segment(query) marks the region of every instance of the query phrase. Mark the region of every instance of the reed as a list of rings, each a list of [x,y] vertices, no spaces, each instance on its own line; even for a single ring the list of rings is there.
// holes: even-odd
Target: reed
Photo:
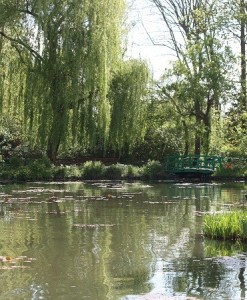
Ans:
[[[230,240],[247,240],[247,213],[242,211],[237,211],[233,212],[227,212],[220,214],[207,215],[204,217],[203,232],[205,236],[213,239]]]

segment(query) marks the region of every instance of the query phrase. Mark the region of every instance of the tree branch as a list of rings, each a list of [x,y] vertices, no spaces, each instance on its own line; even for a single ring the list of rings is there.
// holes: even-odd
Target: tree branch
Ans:
[[[7,39],[13,43],[17,44],[22,46],[32,54],[30,55],[32,55],[42,61],[43,59],[41,55],[26,43],[20,39],[19,38],[17,39],[11,37],[7,35],[2,31],[0,31],[0,35]]]

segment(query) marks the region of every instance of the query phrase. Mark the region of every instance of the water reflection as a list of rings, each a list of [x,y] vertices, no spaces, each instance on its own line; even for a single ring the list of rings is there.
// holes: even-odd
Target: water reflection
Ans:
[[[244,299],[246,294],[246,250],[244,245],[208,241],[203,238],[201,232],[204,213],[231,209],[239,206],[243,191],[247,187],[243,184],[172,184],[156,183],[148,185],[140,183],[104,182],[96,183],[41,183],[37,182],[24,185],[13,185],[1,186],[0,201],[0,256],[16,258],[22,256],[36,259],[26,263],[27,268],[0,269],[0,299],[90,299],[94,300],[143,299]]]

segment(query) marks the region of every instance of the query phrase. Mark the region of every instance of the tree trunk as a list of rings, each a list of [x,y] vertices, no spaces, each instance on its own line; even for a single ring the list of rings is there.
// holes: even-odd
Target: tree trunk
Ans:
[[[63,136],[64,136],[64,131],[65,131],[63,119],[64,119],[64,110],[62,111],[58,111],[54,112],[53,117],[52,125],[49,133],[47,145],[47,155],[49,159],[53,162],[55,162],[60,144]]]
[[[184,136],[185,142],[184,155],[188,155],[189,153],[189,132],[186,122],[183,120],[182,122],[184,130]]]
[[[241,109],[246,110],[247,110],[246,88],[246,50],[245,25],[246,27],[245,16],[246,13],[245,8],[245,0],[241,0],[240,3],[240,8],[241,20],[240,24],[241,28],[241,86],[240,105]]]
[[[201,115],[200,107],[200,103],[198,99],[196,99],[195,102],[195,106],[194,106],[196,122],[195,123],[195,143],[194,154],[196,155],[200,155],[201,153],[201,120],[200,113]]]
[[[203,135],[203,139],[202,143],[203,151],[204,154],[208,154],[209,153],[210,145],[211,126],[210,121],[210,117],[207,117],[205,121],[204,119],[204,129],[205,131]]]
[[[197,132],[196,131],[195,138],[195,145],[194,154],[196,155],[200,155],[201,153],[201,137],[199,133]]]

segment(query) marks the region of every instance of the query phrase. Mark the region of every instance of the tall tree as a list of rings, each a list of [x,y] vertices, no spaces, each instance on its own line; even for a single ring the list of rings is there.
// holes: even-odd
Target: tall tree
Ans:
[[[247,18],[246,11],[246,5],[245,0],[240,0],[239,8],[240,12],[240,38],[241,58],[241,97],[240,95],[241,100],[240,100],[242,108],[247,111],[247,107],[246,80],[246,22]]]
[[[64,142],[69,130],[76,140],[88,143],[93,143],[96,132],[104,137],[108,134],[110,122],[110,102],[107,96],[113,72],[121,58],[121,36],[123,32],[123,19],[125,8],[125,0],[88,0],[82,1],[58,0],[21,0],[17,2],[12,0],[7,1],[2,0],[0,4],[1,20],[0,29],[1,43],[7,44],[14,49],[18,55],[19,61],[23,63],[25,70],[25,76],[23,86],[24,90],[21,95],[24,105],[25,122],[33,136],[33,143],[47,144],[47,155],[51,160],[55,160],[60,144]]]
[[[187,101],[187,115],[195,119],[195,127],[194,154],[200,154],[202,149],[206,154],[209,150],[209,146],[211,125],[211,113],[213,107],[218,107],[220,99],[221,93],[225,87],[225,80],[226,66],[224,62],[224,57],[227,52],[222,53],[221,43],[218,37],[220,26],[217,16],[217,1],[203,0],[190,0],[186,1],[178,0],[151,0],[158,9],[168,31],[170,39],[169,46],[174,52],[177,58],[174,69],[173,77],[179,76],[183,87],[183,92],[177,100],[181,101],[176,105],[181,106],[183,101]]]
[[[240,64],[239,68],[240,72],[239,88],[238,105],[239,111],[247,111],[247,90],[246,92],[247,87],[246,78],[247,80],[246,74],[247,70],[246,69],[246,37],[247,15],[247,5],[246,0],[227,0],[223,2],[225,5],[223,9],[225,14],[226,26],[225,31],[228,39],[238,43],[239,47],[237,50],[236,54],[240,59]]]

